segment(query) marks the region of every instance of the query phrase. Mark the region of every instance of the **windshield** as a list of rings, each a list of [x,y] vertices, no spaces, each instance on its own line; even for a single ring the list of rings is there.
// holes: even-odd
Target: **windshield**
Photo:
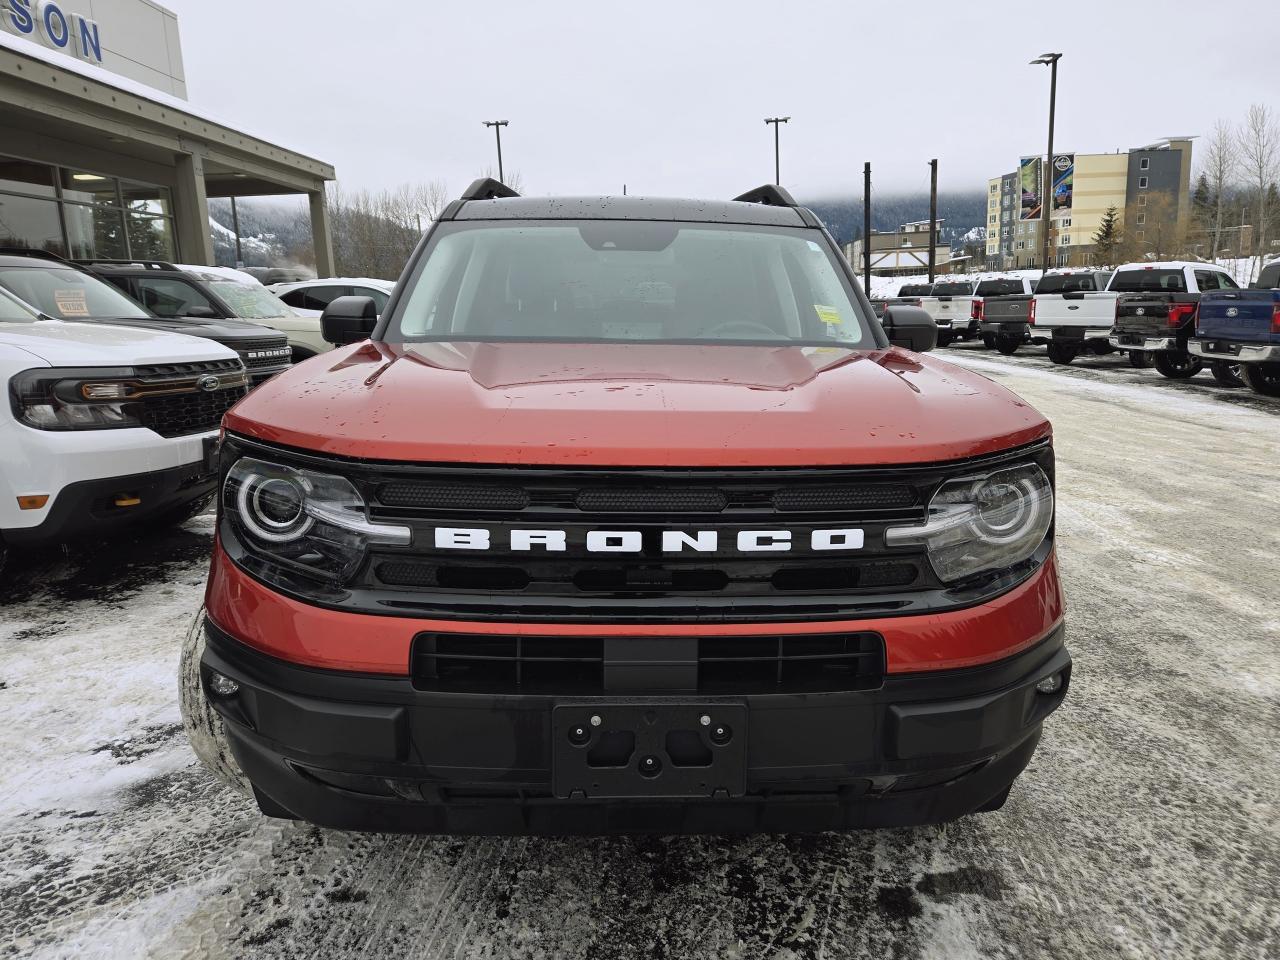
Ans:
[[[70,321],[94,318],[127,319],[144,319],[152,315],[111,286],[81,271],[58,266],[0,267],[0,285],[20,299],[50,317]]]
[[[38,317],[36,313],[14,298],[0,291],[0,323],[28,323],[36,321]]]
[[[1093,274],[1087,273],[1082,274],[1060,275],[1046,274],[1038,282],[1034,291],[1038,294],[1049,294],[1084,291],[1093,291],[1097,289]]]
[[[1109,289],[1116,292],[1128,293],[1139,292],[1154,292],[1179,293],[1187,291],[1184,271],[1180,269],[1142,269],[1120,271],[1114,276]]]
[[[899,290],[898,297],[915,297],[928,296],[932,288],[932,284],[909,284],[903,285]]]
[[[870,317],[863,313],[827,246],[814,230],[757,226],[641,221],[562,221],[442,223],[410,279],[386,336],[392,340],[493,340],[610,342],[769,343],[876,347]]]
[[[1001,296],[1025,293],[1022,280],[1010,279],[981,281],[978,285],[976,291],[977,296]]]
[[[937,296],[965,296],[973,294],[973,284],[969,282],[941,282],[934,285],[932,289],[932,295]]]
[[[209,281],[208,285],[232,310],[237,318],[250,320],[279,318],[293,315],[290,308],[264,287],[260,285],[225,279]]]

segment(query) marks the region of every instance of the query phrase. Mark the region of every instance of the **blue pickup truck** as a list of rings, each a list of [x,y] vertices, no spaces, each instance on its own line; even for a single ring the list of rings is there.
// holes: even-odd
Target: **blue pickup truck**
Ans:
[[[1195,337],[1188,341],[1188,353],[1213,361],[1225,361],[1240,365],[1240,376],[1256,393],[1280,398],[1280,288],[1280,260],[1275,260],[1265,266],[1257,283],[1247,290],[1214,290],[1202,294],[1197,315]]]

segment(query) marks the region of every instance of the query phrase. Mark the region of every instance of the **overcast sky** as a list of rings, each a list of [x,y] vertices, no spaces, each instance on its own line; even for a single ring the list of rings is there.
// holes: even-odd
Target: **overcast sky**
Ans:
[[[782,132],[782,181],[803,198],[860,192],[862,163],[871,160],[878,190],[928,189],[927,159],[939,157],[941,189],[976,189],[1045,146],[1050,70],[1026,62],[1047,50],[1061,51],[1055,149],[1103,153],[1173,135],[1206,134],[1219,117],[1237,120],[1252,101],[1280,107],[1280,71],[1276,59],[1280,6],[1273,2],[999,2],[746,0],[474,2],[451,0],[273,0],[232,4],[195,0],[162,0],[179,15],[190,101],[246,130],[334,164],[344,186],[376,188],[441,178],[454,193],[495,161],[493,135],[480,121],[506,118],[503,142],[505,169],[520,172],[526,193],[630,193],[722,197],[773,179],[773,140],[765,116],[791,115]]]

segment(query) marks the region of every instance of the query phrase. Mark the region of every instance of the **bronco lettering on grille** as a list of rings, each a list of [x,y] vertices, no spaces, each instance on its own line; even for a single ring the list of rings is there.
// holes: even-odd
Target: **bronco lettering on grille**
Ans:
[[[551,529],[515,529],[508,531],[507,544],[496,546],[488,528],[436,527],[434,533],[435,548],[485,551],[504,548],[516,552],[528,551],[565,552],[570,547],[568,531]],[[586,531],[582,545],[588,553],[643,553],[645,536],[638,530]],[[721,549],[720,532],[715,530],[666,530],[661,532],[660,547],[662,553],[680,553],[686,549],[703,553],[714,553]],[[786,530],[741,530],[732,537],[733,547],[741,553],[790,551],[793,547],[792,531]],[[864,531],[859,528],[814,529],[809,536],[809,548],[815,551],[836,551],[859,550],[864,547]]]

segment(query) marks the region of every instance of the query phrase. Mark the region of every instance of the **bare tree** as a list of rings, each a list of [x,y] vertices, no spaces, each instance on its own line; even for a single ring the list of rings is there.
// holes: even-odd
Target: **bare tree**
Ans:
[[[1254,246],[1257,253],[1266,255],[1269,188],[1280,176],[1280,125],[1271,110],[1264,104],[1253,104],[1236,135],[1243,169],[1250,186],[1257,191],[1257,218],[1254,233]],[[1249,280],[1253,279],[1251,268]]]
[[[336,184],[329,193],[335,260],[339,275],[366,276],[393,279],[399,275],[423,233],[448,202],[449,192],[443,180],[424,183],[408,184],[378,192],[362,190],[349,193]]]
[[[1201,170],[1207,181],[1210,189],[1209,208],[1210,259],[1216,259],[1221,246],[1227,190],[1232,185],[1239,163],[1239,152],[1235,133],[1227,122],[1218,120],[1207,142]]]

